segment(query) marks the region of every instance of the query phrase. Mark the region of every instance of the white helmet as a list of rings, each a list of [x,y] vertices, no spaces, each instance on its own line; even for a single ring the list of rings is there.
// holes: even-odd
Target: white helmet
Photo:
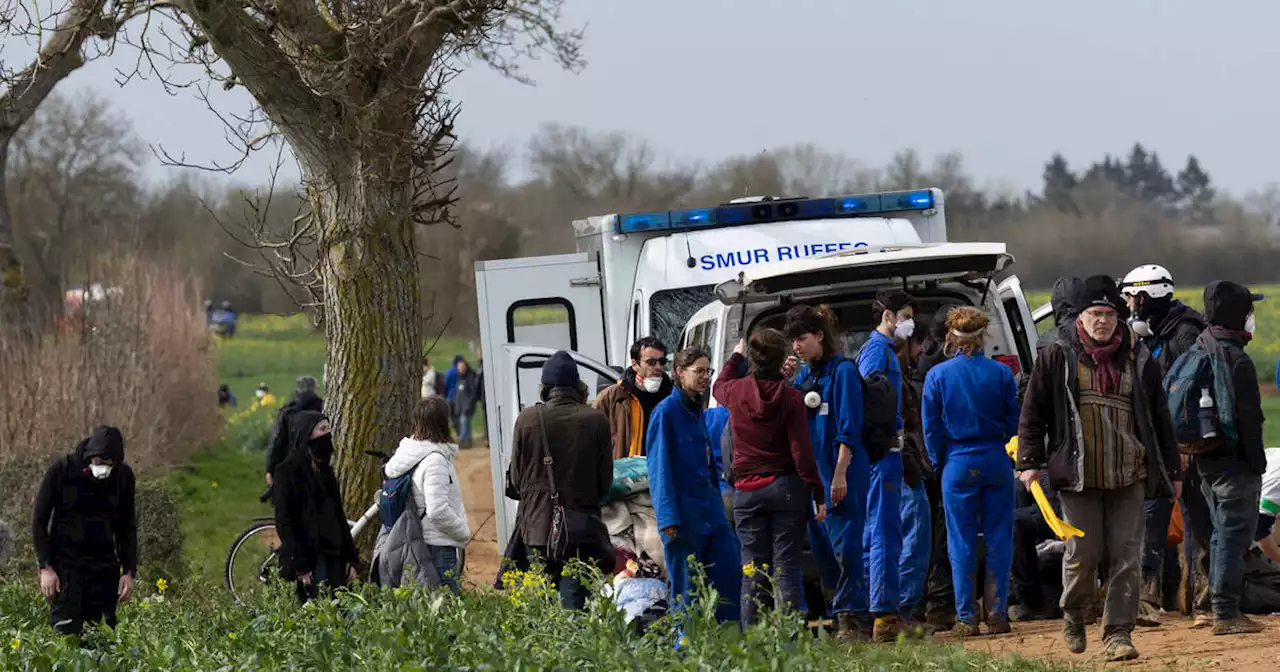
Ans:
[[[1152,298],[1159,298],[1174,295],[1174,283],[1171,275],[1167,269],[1158,265],[1143,265],[1134,269],[1124,277],[1120,287],[1121,293],[1126,296],[1135,296],[1141,293],[1145,293]]]

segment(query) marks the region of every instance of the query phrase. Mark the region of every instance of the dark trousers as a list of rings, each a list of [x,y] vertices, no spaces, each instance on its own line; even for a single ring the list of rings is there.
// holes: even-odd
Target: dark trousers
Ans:
[[[799,475],[782,475],[766,487],[752,491],[737,491],[734,496],[734,513],[744,566],[753,566],[757,570],[750,577],[744,572],[742,580],[741,615],[745,624],[754,624],[757,619],[757,609],[768,593],[770,575],[776,584],[779,601],[787,609],[798,610],[802,603],[802,567],[809,503],[808,490]]]
[[[1211,610],[1209,583],[1209,576],[1211,549],[1214,527],[1211,512],[1201,488],[1202,482],[1197,463],[1193,460],[1184,476],[1182,508],[1186,538],[1184,544],[1188,557],[1188,565],[1192,581],[1188,589],[1193,601],[1193,613],[1206,614]]]
[[[104,622],[113,629],[117,622],[117,607],[120,575],[117,569],[112,568],[102,572],[86,572],[61,568],[56,570],[62,588],[52,602],[50,610],[50,624],[61,635],[81,635],[85,624]]]
[[[1258,503],[1261,497],[1261,475],[1250,472],[1239,460],[1227,459],[1213,462],[1202,460],[1200,464],[1201,490],[1211,511],[1214,527],[1209,578],[1212,609],[1215,620],[1226,620],[1240,616],[1239,604],[1244,588],[1244,558],[1252,543],[1258,515]]]
[[[347,564],[340,556],[324,554],[319,554],[312,572],[311,586],[304,586],[301,581],[297,581],[296,590],[299,601],[303,604],[318,597],[323,589],[327,592],[347,586]]]
[[[948,539],[945,513],[942,500],[942,491],[940,477],[932,477],[925,480],[931,515],[932,548],[937,550],[931,554],[926,586],[926,610],[925,617],[932,622],[954,620],[955,614],[955,598],[952,577],[952,570],[948,554]]]
[[[568,563],[548,560],[547,547],[541,546],[528,548],[536,557],[543,559],[545,573],[556,590],[562,607],[567,610],[580,611],[585,609],[588,592],[585,586],[574,576],[568,575],[564,571]]]
[[[1141,571],[1142,577],[1141,600],[1157,610],[1163,606],[1162,597],[1165,585],[1165,577],[1168,529],[1173,508],[1173,500],[1169,498],[1144,499],[1144,539]]]
[[[1037,613],[1045,613],[1047,605],[1044,589],[1046,584],[1038,555],[1037,548],[1041,542],[1054,537],[1054,533],[1045,520],[1038,505],[1020,507],[1014,511],[1014,529],[1012,585],[1013,598],[1012,602]]]

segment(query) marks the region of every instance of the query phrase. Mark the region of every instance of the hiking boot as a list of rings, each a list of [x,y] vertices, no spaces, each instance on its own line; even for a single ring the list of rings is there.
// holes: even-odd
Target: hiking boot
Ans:
[[[835,643],[842,645],[848,645],[862,643],[866,643],[869,639],[865,632],[860,628],[854,614],[850,612],[845,612],[837,614],[836,621],[836,628]]]
[[[1063,622],[1063,636],[1069,650],[1074,654],[1081,654],[1085,652],[1087,648],[1086,626],[1084,620],[1065,616]]]
[[[1009,620],[992,620],[987,623],[987,635],[1001,635],[1011,633],[1012,629]]]
[[[1137,649],[1133,646],[1130,635],[1131,634],[1122,632],[1113,634],[1106,639],[1104,646],[1104,657],[1109,662],[1118,662],[1129,661],[1137,659],[1140,655]]]
[[[953,613],[935,613],[928,616],[926,620],[927,624],[935,628],[935,632],[942,631],[950,631],[956,626],[956,615]]]
[[[928,639],[938,630],[933,626],[927,623],[911,618],[903,618],[901,622],[901,630],[909,639]]]
[[[1023,605],[1014,605],[1009,608],[1008,615],[1009,620],[1013,622],[1027,622],[1045,619],[1043,614]]]
[[[897,615],[889,615],[876,618],[873,626],[872,641],[876,643],[889,643],[896,642],[899,634],[902,632],[902,621]]]
[[[1139,612],[1135,622],[1138,627],[1158,627],[1162,625],[1160,610],[1152,603],[1142,600],[1139,604]]]
[[[981,631],[979,625],[975,623],[968,623],[958,620],[953,629],[954,633],[961,638],[976,637],[981,636]]]
[[[1246,634],[1254,634],[1264,632],[1267,628],[1260,623],[1248,618],[1245,615],[1241,614],[1234,618],[1228,619],[1215,619],[1212,628],[1212,634],[1216,636]]]
[[[1195,614],[1192,626],[1193,629],[1200,629],[1209,628],[1214,625],[1214,620],[1211,614],[1202,612],[1200,612]]]

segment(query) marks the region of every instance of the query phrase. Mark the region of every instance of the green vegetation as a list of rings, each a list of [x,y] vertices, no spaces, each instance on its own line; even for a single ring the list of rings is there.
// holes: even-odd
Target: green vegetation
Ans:
[[[661,620],[644,635],[636,634],[606,598],[595,597],[584,614],[559,610],[555,594],[542,574],[513,575],[504,593],[468,591],[460,599],[416,587],[382,591],[365,585],[335,601],[317,601],[299,610],[287,585],[265,602],[239,607],[211,586],[162,582],[137,586],[140,599],[121,606],[118,629],[90,631],[80,643],[55,637],[47,622],[47,609],[29,584],[0,585],[0,668],[39,670],[189,670],[332,669],[353,670],[512,669],[517,660],[521,669],[645,670],[776,669],[799,670],[1057,670],[1064,666],[1014,657],[999,659],[940,645],[901,643],[895,646],[836,647],[827,636],[811,637],[800,622],[767,615],[760,625],[742,633],[733,625],[718,626],[708,613],[696,608],[690,614],[677,651],[675,623]]]

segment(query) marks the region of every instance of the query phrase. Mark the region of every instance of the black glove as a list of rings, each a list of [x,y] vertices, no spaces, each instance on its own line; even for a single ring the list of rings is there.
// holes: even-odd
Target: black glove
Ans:
[[[1275,522],[1275,516],[1267,514],[1260,513],[1258,517],[1257,525],[1253,541],[1257,542],[1270,536]]]

